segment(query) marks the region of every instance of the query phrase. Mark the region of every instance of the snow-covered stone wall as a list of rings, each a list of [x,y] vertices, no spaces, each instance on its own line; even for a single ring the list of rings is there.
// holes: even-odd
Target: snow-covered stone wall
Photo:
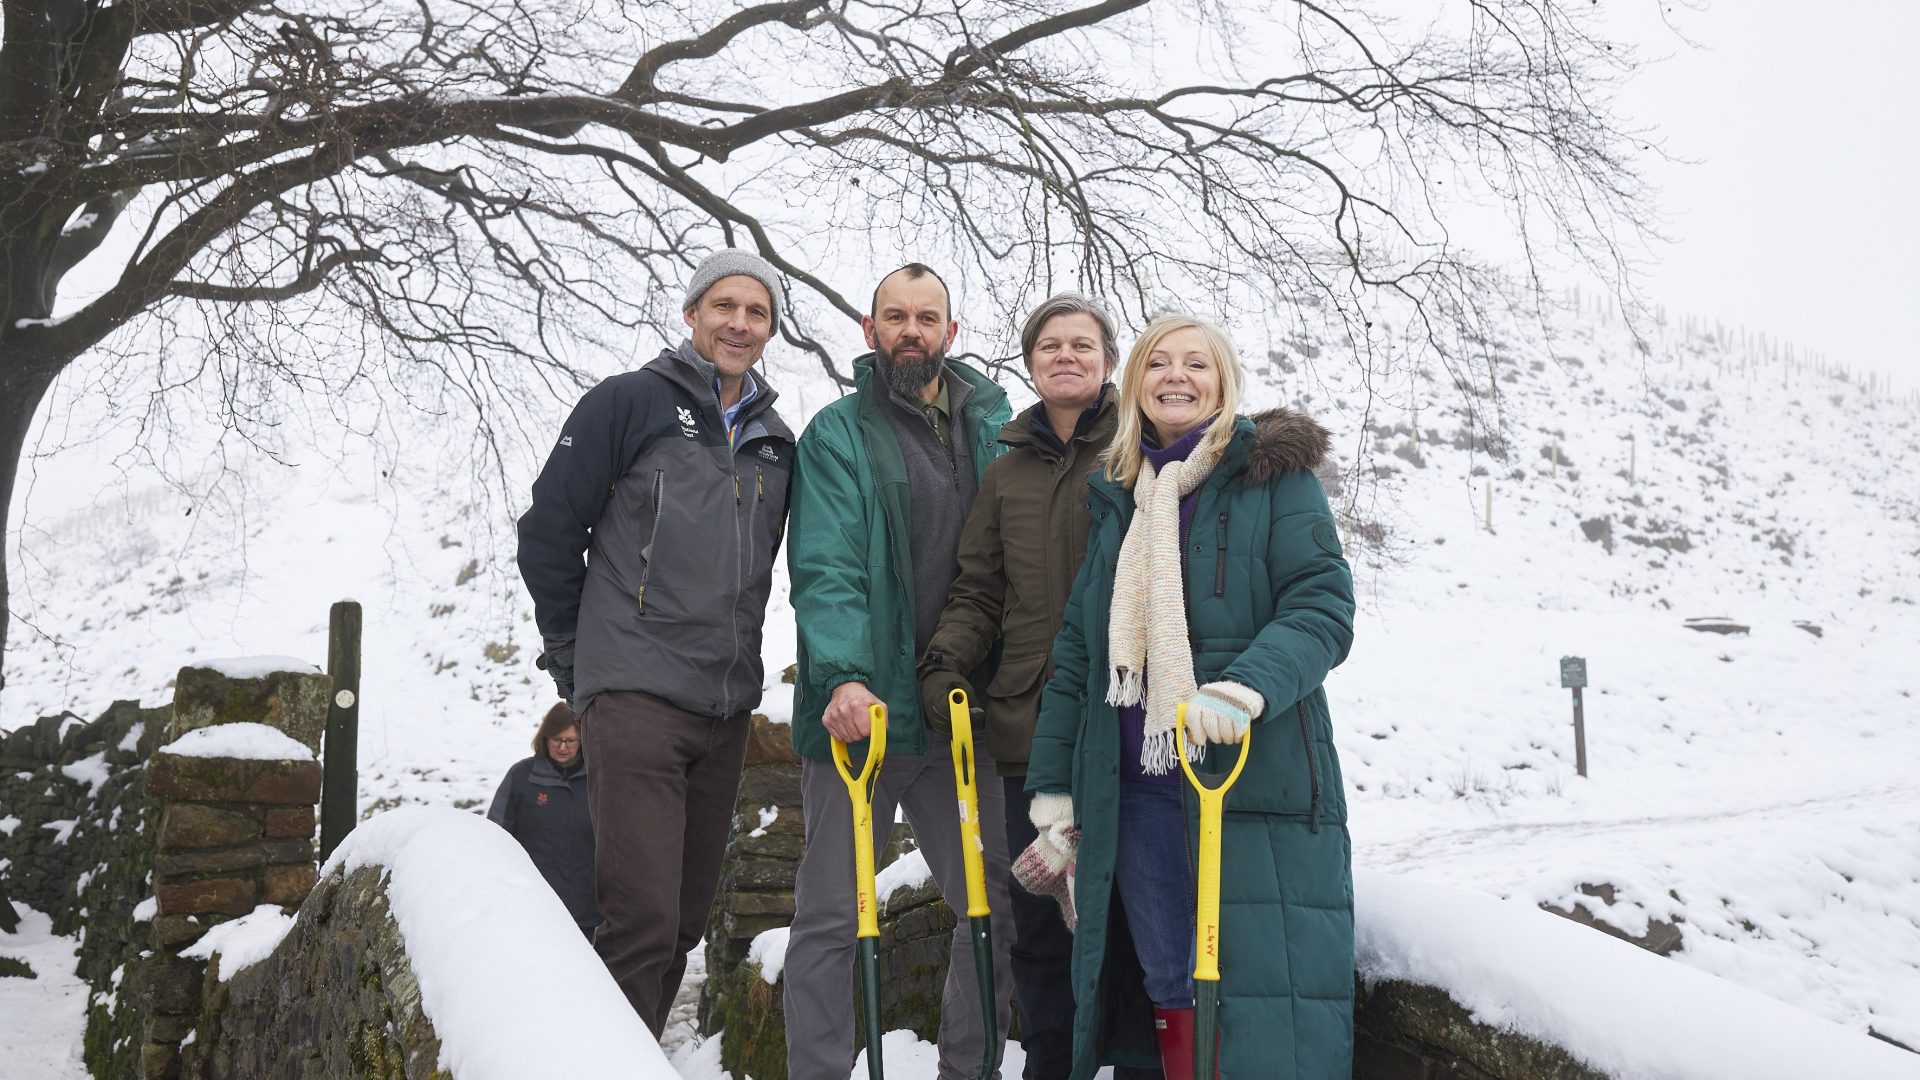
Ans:
[[[11,929],[14,900],[50,917],[54,934],[81,936],[77,973],[92,991],[84,1058],[96,1076],[136,1076],[140,1021],[134,1010],[122,1008],[115,992],[145,943],[136,932],[139,904],[149,896],[155,819],[143,786],[145,759],[162,733],[168,711],[118,701],[91,722],[63,712],[14,729],[0,741],[0,929]]]
[[[439,1068],[440,1036],[421,1008],[420,991],[388,899],[384,871],[369,866],[348,874],[332,874],[310,893],[284,937],[266,958],[233,972],[222,982],[217,970],[208,972],[195,1026],[196,1039],[180,1050],[182,1075],[207,1078],[304,1077],[426,1078],[450,1075]]]
[[[181,1048],[182,1075],[213,1080],[264,1077],[288,1079],[345,1077],[478,1080],[618,1076],[647,1080],[675,1077],[671,1066],[526,853],[506,832],[480,816],[452,810],[413,807],[381,813],[361,824],[336,850],[292,921],[273,928],[277,941],[249,933],[214,947],[195,1038]]]
[[[154,709],[119,701],[91,722],[63,713],[17,728],[0,740],[0,930],[14,913],[11,899],[49,916],[54,933],[81,937],[77,974],[91,989],[84,1045],[84,1061],[95,1076],[178,1076],[178,1044],[192,1039],[201,1004],[205,959],[184,955],[213,926],[267,904],[298,905],[315,881],[313,835],[321,769],[316,759],[328,683],[308,665],[277,662],[258,672],[195,666],[180,671],[174,704]]]

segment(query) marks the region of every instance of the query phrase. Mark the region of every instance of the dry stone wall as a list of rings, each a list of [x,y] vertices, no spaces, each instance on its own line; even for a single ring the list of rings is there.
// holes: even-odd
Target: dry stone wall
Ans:
[[[331,873],[306,898],[286,939],[265,959],[220,982],[211,971],[204,974],[193,1042],[180,1050],[181,1075],[209,1080],[362,1078],[366,1080],[448,1080],[450,1074],[438,1067],[441,1042],[421,1007],[419,987],[386,897],[383,868],[367,866],[348,874]]]
[[[0,928],[6,928],[14,911],[7,900],[16,900],[50,916],[56,934],[80,934],[77,974],[90,986],[84,1059],[96,1077],[136,1075],[141,1026],[137,1010],[124,1006],[116,992],[143,951],[135,912],[149,895],[156,819],[144,789],[144,761],[164,732],[166,709],[143,709],[133,702],[117,702],[90,722],[65,712],[16,729],[0,740]]]
[[[1578,1062],[1564,1050],[1481,1024],[1443,991],[1433,987],[1390,981],[1371,986],[1357,986],[1355,1080],[1606,1080],[1606,1076]]]

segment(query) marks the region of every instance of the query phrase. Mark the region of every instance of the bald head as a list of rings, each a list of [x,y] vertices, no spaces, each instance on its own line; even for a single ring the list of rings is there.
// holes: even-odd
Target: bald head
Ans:
[[[938,288],[941,299],[943,321],[950,317],[950,294],[943,280],[931,267],[919,262],[910,262],[884,276],[876,286],[870,305],[870,316],[877,318],[884,295],[890,287],[901,283],[923,281],[928,278]]]

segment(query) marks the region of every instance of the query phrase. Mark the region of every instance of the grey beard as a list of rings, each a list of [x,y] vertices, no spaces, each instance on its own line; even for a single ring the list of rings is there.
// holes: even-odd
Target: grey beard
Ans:
[[[877,350],[881,371],[887,385],[893,393],[910,402],[917,402],[924,388],[942,373],[945,357],[944,349],[930,352],[921,360],[899,360],[884,350]]]

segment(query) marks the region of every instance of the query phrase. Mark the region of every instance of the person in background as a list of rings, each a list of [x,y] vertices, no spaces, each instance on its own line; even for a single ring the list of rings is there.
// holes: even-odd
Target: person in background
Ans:
[[[1102,302],[1070,291],[1048,298],[1030,313],[1019,332],[1022,357],[1040,400],[1001,428],[997,440],[1009,450],[987,467],[960,540],[957,576],[919,672],[923,711],[938,739],[950,738],[949,693],[959,688],[985,713],[974,737],[996,763],[1004,785],[1008,851],[1023,852],[1036,840],[1023,787],[1042,687],[1051,671],[1049,657],[1075,577],[1087,550],[1089,479],[1116,431],[1116,395],[1110,382],[1120,358],[1114,320]],[[1074,1001],[1070,969],[1072,934],[1054,897],[1008,887],[1017,934],[1010,954],[1025,1054],[1024,1080],[1066,1080],[1071,1068]],[[967,675],[987,661],[998,642],[1002,657],[990,682],[978,690]],[[1119,1068],[1120,1080],[1157,1076],[1158,1070]],[[1147,1047],[1141,1065],[1158,1059]]]
[[[587,764],[580,748],[580,730],[573,711],[563,700],[548,710],[533,738],[534,754],[511,767],[499,786],[486,816],[518,840],[589,940],[600,921],[595,895],[594,836],[587,799]]]
[[[1119,425],[1102,474],[1090,481],[1092,532],[1052,656],[1054,673],[1044,689],[1026,777],[1037,844],[1055,847],[1054,860],[1074,865],[1076,1018],[1073,1080],[1088,1080],[1121,1032],[1108,1030],[1121,999],[1146,995],[1168,1080],[1193,1080],[1195,883],[1191,860],[1198,805],[1179,767],[1182,754],[1205,772],[1225,774],[1251,728],[1249,759],[1227,802],[1222,834],[1219,1075],[1230,1080],[1321,1080],[1352,1075],[1353,895],[1345,797],[1323,680],[1349,654],[1355,607],[1350,574],[1325,494],[1313,471],[1329,451],[1330,435],[1315,421],[1285,408],[1239,417],[1243,374],[1230,341],[1205,320],[1179,315],[1156,318],[1132,349],[1120,384]],[[1136,981],[1110,963],[1110,936],[1129,933],[1145,975]],[[1176,734],[1176,708],[1186,705],[1186,739]],[[1124,905],[1125,931],[1111,916]]]

